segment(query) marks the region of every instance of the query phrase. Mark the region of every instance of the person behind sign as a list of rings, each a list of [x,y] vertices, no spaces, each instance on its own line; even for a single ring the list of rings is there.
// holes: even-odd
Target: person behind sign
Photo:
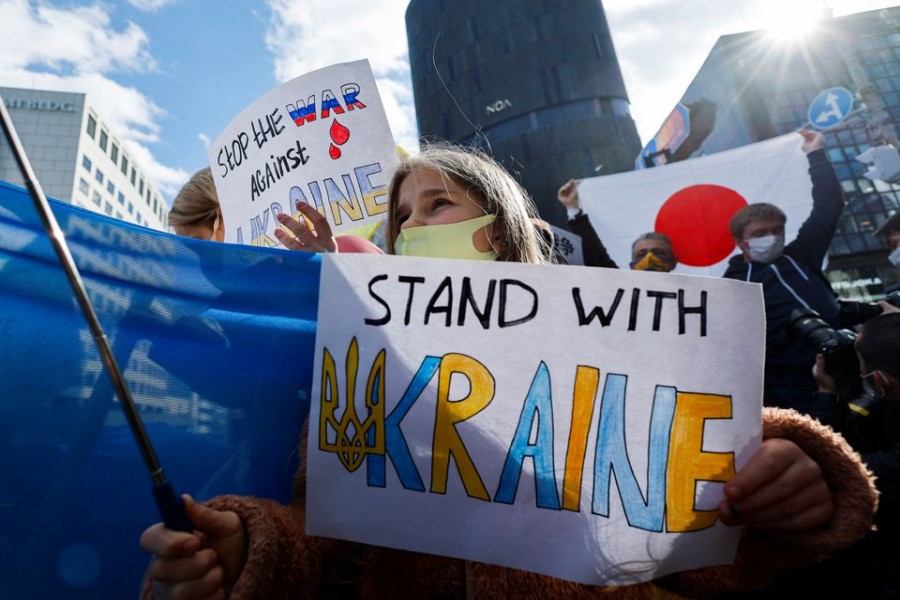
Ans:
[[[207,167],[196,172],[182,188],[174,199],[167,221],[177,235],[199,239],[223,242],[225,231],[222,215],[210,167]]]
[[[172,226],[176,235],[197,239],[223,242],[225,233],[224,222],[210,168],[205,168],[196,172],[182,188],[174,200],[168,216],[169,225]],[[381,253],[380,249],[371,241],[355,235],[347,234],[335,238],[334,243],[344,252],[367,253]]]
[[[141,535],[141,547],[155,555],[142,591],[143,598],[304,597],[450,597],[593,596],[599,589],[535,574],[460,560],[305,535],[305,469],[298,470],[294,500],[287,507],[268,500],[234,496],[218,497],[204,506],[185,496],[185,508],[196,529],[195,533],[173,532],[158,522]],[[768,408],[764,416],[764,442],[748,464],[726,483],[718,517],[726,524],[746,526],[735,565],[678,573],[651,583],[605,590],[613,598],[658,598],[657,585],[694,595],[765,585],[778,568],[813,560],[855,542],[870,527],[876,496],[867,472],[844,441],[810,419],[793,412]],[[400,164],[390,184],[387,229],[388,250],[395,254],[543,263],[547,260],[529,220],[529,197],[501,167],[481,154],[443,146],[430,148]],[[279,236],[288,248],[310,251],[337,251],[327,220],[310,206],[297,205],[310,224],[280,219],[296,238],[283,233]]]
[[[590,222],[587,214],[581,209],[576,180],[571,179],[558,190],[558,200],[567,209],[569,229],[582,238],[584,261],[585,266],[619,268],[606,249]],[[678,263],[671,241],[667,235],[657,232],[648,232],[638,236],[632,245],[632,259],[630,263],[630,269],[663,272],[672,271]]]

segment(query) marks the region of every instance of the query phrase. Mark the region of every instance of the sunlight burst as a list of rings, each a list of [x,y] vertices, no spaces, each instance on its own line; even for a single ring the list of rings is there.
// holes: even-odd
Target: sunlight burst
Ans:
[[[785,43],[796,42],[807,37],[815,30],[822,15],[822,2],[808,1],[804,2],[795,0],[790,2],[770,2],[768,6],[765,29],[775,40]]]

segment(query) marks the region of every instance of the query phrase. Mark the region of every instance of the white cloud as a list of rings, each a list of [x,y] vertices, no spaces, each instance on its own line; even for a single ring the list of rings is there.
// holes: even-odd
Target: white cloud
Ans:
[[[189,173],[160,164],[147,147],[159,139],[159,121],[165,117],[165,111],[139,90],[116,82],[110,75],[119,72],[148,72],[156,69],[156,63],[149,51],[146,33],[132,22],[118,30],[112,25],[110,17],[101,4],[60,8],[47,3],[24,0],[0,0],[0,81],[10,87],[29,87],[85,93],[131,153],[138,158],[149,178],[167,195],[172,195],[188,177]]]
[[[271,13],[266,39],[267,48],[273,54],[276,80],[283,82],[307,72],[333,64],[368,58],[371,64],[396,143],[409,151],[417,151],[418,145],[405,30],[405,10],[409,0],[347,0],[340,5],[341,16],[335,16],[335,5],[331,3],[300,3],[289,0],[267,0]]]
[[[201,132],[196,135],[206,149],[210,145],[211,141],[210,137],[204,133]]]
[[[3,0],[0,4],[0,38],[3,47],[0,56],[0,72],[26,68],[55,71],[94,72],[107,72],[116,70],[139,71],[153,71],[156,63],[146,48],[147,42],[146,34],[132,22],[121,31],[115,31],[111,25],[109,15],[99,6],[79,6],[63,9],[41,2],[31,2],[27,0]]]
[[[608,0],[604,5],[631,104],[632,113],[644,143],[650,139],[681,97],[720,35],[743,30],[726,25],[740,19],[740,12],[736,5],[715,0],[698,0],[677,5],[659,0]]]
[[[140,10],[147,12],[155,12],[177,1],[178,0],[128,0],[129,4]]]

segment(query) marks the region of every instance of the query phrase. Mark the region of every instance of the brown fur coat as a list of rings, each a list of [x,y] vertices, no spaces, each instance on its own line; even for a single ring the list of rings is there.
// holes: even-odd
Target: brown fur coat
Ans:
[[[718,593],[762,588],[781,570],[819,560],[858,541],[870,528],[877,497],[872,478],[856,454],[841,437],[812,419],[789,410],[764,409],[763,438],[781,437],[793,441],[820,465],[834,500],[834,516],[826,526],[808,532],[780,534],[757,529],[744,529],[734,564],[672,574],[650,583],[621,587],[593,587],[508,568],[305,535],[305,483],[304,468],[297,475],[294,500],[287,507],[269,500],[225,495],[209,502],[216,509],[234,511],[242,518],[249,534],[250,546],[246,564],[231,598],[498,598],[536,599],[541,598],[569,598],[640,599],[709,596]],[[142,598],[152,598],[150,586],[145,582]]]

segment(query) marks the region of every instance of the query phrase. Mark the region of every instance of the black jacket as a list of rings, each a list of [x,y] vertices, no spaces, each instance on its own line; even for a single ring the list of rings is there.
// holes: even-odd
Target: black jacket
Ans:
[[[571,231],[581,237],[584,265],[597,267],[618,268],[616,263],[612,260],[589,220],[587,214],[583,212],[579,212],[574,218],[568,220],[568,226]]]
[[[821,268],[842,211],[844,202],[840,184],[824,150],[817,150],[808,155],[812,185],[813,207],[810,215],[800,228],[797,237],[785,247],[783,255],[773,263],[745,262],[742,255],[732,256],[724,276],[732,279],[761,283],[763,287],[767,324],[767,338],[765,376],[766,404],[794,408],[807,412],[812,394],[817,388],[811,374],[811,369],[815,361],[816,350],[788,331],[787,326],[794,308],[804,307],[813,309],[831,326],[838,326],[838,304],[834,293]]]

